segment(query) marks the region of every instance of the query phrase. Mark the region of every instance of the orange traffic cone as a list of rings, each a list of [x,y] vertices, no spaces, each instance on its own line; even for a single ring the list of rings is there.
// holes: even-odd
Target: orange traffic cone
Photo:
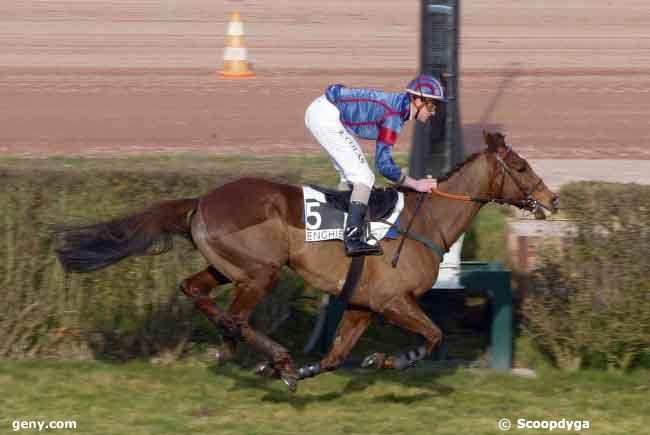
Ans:
[[[256,75],[249,70],[247,58],[247,51],[245,47],[243,39],[244,31],[239,12],[235,11],[232,15],[228,28],[227,35],[227,41],[224,53],[224,65],[220,75],[224,77],[253,77]]]

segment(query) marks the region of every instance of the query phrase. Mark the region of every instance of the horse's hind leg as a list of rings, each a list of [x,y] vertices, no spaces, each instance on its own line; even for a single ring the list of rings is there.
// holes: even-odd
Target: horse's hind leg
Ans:
[[[193,240],[203,256],[234,282],[236,294],[228,313],[223,313],[215,306],[213,301],[203,300],[199,308],[214,322],[222,322],[235,338],[241,339],[270,358],[274,367],[278,369],[282,378],[292,390],[297,386],[297,374],[288,351],[265,335],[254,330],[249,324],[248,320],[255,306],[260,302],[277,279],[279,272],[288,259],[288,240],[286,234],[286,226],[283,220],[274,215],[276,208],[263,206],[270,216],[256,224],[245,226],[246,222],[237,222],[228,217],[219,215],[220,209],[212,209],[208,203],[205,210],[200,206],[191,223]],[[202,213],[210,214],[213,227],[218,228],[213,232],[209,232]],[[219,218],[223,221],[217,225]],[[258,211],[252,210],[253,214]]]
[[[244,322],[248,322],[255,308],[264,298],[268,294],[269,290],[275,286],[279,277],[279,272],[274,270],[269,272],[263,271],[256,273],[256,280],[247,285],[239,284],[235,286],[235,293],[227,311],[230,315],[239,319]]]
[[[220,272],[212,265],[206,269],[191,276],[182,281],[180,285],[181,291],[190,297],[203,296],[207,296],[214,287],[230,283],[231,281]]]
[[[215,325],[224,329],[226,338],[225,346],[230,346],[229,351],[234,351],[234,344],[241,339],[252,347],[268,356],[272,362],[272,366],[276,369],[280,378],[288,385],[291,390],[295,390],[298,378],[289,352],[282,346],[275,342],[265,335],[254,330],[250,325],[248,320],[254,308],[264,297],[277,280],[279,272],[277,268],[255,268],[255,278],[242,279],[235,284],[236,294],[228,313],[220,310],[209,296],[210,290],[218,280],[207,270],[195,275],[183,283],[182,290],[193,299],[195,307],[206,315]]]
[[[246,283],[239,283],[235,285],[235,296],[227,312],[218,309],[209,296],[210,292],[216,286],[232,282],[212,266],[188,278],[181,283],[180,288],[187,296],[193,299],[197,308],[220,326],[225,329],[223,354],[220,359],[229,359],[233,356],[237,339],[248,337],[252,345],[261,343],[266,350],[278,359],[282,360],[283,347],[269,343],[255,335],[262,335],[254,332],[248,323],[250,317],[254,309],[277,281],[278,272],[258,273],[258,279]]]
[[[227,277],[217,270],[214,266],[210,265],[208,268],[182,281],[179,287],[183,293],[192,299],[200,297],[208,297],[212,289],[218,286],[227,284],[231,282]],[[219,363],[222,363],[231,360],[234,355],[236,344],[236,340],[226,332],[223,335],[223,344],[216,356]]]
[[[234,285],[234,296],[228,308],[227,313],[236,320],[241,323],[248,323],[255,308],[264,298],[268,294],[268,290],[274,286],[277,281],[278,274],[274,274],[269,280],[268,284],[264,284],[251,287],[239,285]],[[233,337],[224,336],[224,344],[217,358],[222,362],[227,355],[228,360],[232,359],[236,350],[236,346],[237,340]]]
[[[347,358],[351,350],[368,327],[372,319],[374,313],[370,311],[350,310],[346,310],[344,314],[337,330],[333,345],[327,356],[318,363],[308,364],[302,367],[298,371],[298,375],[300,379],[314,376],[324,372],[336,370]]]
[[[259,363],[255,371],[259,374],[280,377],[292,390],[296,388],[296,383],[298,379],[293,362],[288,351],[282,346],[272,340],[264,334],[254,331],[250,325],[249,320],[256,306],[262,301],[269,291],[277,282],[279,274],[278,270],[270,269],[266,270],[258,269],[255,280],[249,280],[245,283],[240,283],[235,286],[235,296],[228,310],[228,315],[232,317],[242,329],[244,341],[269,356],[271,361]]]
[[[369,367],[401,369],[408,368],[416,362],[431,354],[437,344],[438,345],[442,337],[441,331],[422,310],[415,300],[410,294],[396,296],[388,303],[381,313],[386,321],[390,323],[420,335],[426,339],[426,344],[414,350],[387,357],[384,354],[376,353],[369,356],[364,359],[362,366]]]
[[[254,348],[268,356],[272,361],[273,367],[277,368],[282,379],[291,390],[295,390],[298,378],[291,357],[286,349],[265,335],[254,330],[247,321],[220,310],[209,296],[203,292],[193,293],[189,290],[195,306],[198,310],[202,312],[216,325],[225,329],[227,333],[234,340],[241,339]],[[266,291],[246,291],[247,286],[239,284],[240,290],[253,296],[253,300],[263,296]],[[195,281],[199,281],[206,275],[197,275]],[[190,289],[195,288],[191,286],[185,286]]]

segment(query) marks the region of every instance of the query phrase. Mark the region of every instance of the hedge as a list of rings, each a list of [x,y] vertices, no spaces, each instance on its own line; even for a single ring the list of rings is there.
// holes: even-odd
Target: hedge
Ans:
[[[623,371],[635,366],[646,365],[650,354],[650,186],[593,182],[580,182],[567,185],[560,192],[563,211],[575,224],[575,231],[564,239],[561,244],[547,244],[540,258],[540,265],[534,273],[533,289],[524,306],[528,329],[559,367],[570,370],[576,370],[582,367],[606,368],[615,371]]]
[[[191,159],[179,157],[159,159],[57,159],[0,161],[0,200],[4,206],[0,235],[0,278],[4,293],[0,313],[0,358],[94,358],[120,360],[136,357],[157,357],[162,354],[175,359],[189,352],[218,344],[219,338],[213,326],[194,310],[190,302],[178,290],[178,283],[186,277],[206,267],[205,261],[189,242],[179,238],[174,249],[164,255],[133,257],[106,269],[88,274],[64,274],[54,254],[53,225],[92,223],[130,213],[153,201],[199,195],[218,185],[241,175],[241,168],[245,166],[247,175],[258,175],[296,183],[335,184],[337,176],[327,159],[302,158],[270,159]],[[504,218],[500,209],[487,208],[470,230],[464,253],[464,258],[497,258],[505,253]],[[268,332],[278,326],[274,320],[288,317],[288,302],[302,293],[306,286],[302,280],[286,270],[283,279],[270,298],[257,309],[253,320],[257,327]],[[293,336],[281,338],[283,342],[304,346],[305,330]],[[217,296],[220,305],[225,306],[230,298],[229,286],[225,287]],[[307,310],[313,310],[315,302],[307,302]],[[244,350],[239,354],[245,361],[249,357]]]
[[[136,356],[147,356],[168,352],[177,356],[183,353],[191,342],[214,342],[217,336],[210,324],[195,313],[191,304],[178,290],[178,283],[184,278],[205,268],[206,262],[188,241],[177,239],[175,249],[165,255],[134,257],[106,269],[91,274],[64,274],[54,254],[52,227],[59,224],[84,224],[112,218],[129,213],[153,201],[200,195],[221,182],[236,177],[235,173],[220,173],[219,177],[204,171],[197,174],[193,171],[163,172],[111,170],[84,171],[74,170],[16,170],[0,167],[0,200],[4,207],[0,245],[3,253],[0,263],[0,278],[4,294],[0,308],[0,357],[23,358],[43,357],[124,359]],[[285,285],[285,291],[273,293],[284,299],[299,290],[295,285]],[[259,310],[273,309],[274,304],[272,299]],[[225,304],[229,296],[227,290],[220,298]]]

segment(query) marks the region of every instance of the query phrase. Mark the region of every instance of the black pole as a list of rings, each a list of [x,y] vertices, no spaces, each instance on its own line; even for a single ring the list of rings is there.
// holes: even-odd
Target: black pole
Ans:
[[[459,74],[458,59],[459,17],[459,0],[421,0],[421,23],[420,68],[423,73],[432,75],[440,80],[445,88],[449,102],[435,119],[425,125],[417,123],[415,128],[409,166],[410,174],[418,179],[429,173],[435,177],[445,173],[464,158],[464,154],[458,96]]]

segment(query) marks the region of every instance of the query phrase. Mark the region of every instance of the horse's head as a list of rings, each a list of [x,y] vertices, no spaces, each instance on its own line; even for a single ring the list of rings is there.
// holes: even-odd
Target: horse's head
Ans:
[[[559,197],[547,187],[543,181],[534,171],[527,161],[519,155],[509,146],[505,142],[505,136],[499,132],[493,133],[484,132],[484,139],[489,153],[494,153],[498,163],[503,173],[503,183],[501,187],[501,194],[503,199],[521,207],[535,212],[535,217],[542,220],[545,216],[543,209],[555,214],[559,208]]]

